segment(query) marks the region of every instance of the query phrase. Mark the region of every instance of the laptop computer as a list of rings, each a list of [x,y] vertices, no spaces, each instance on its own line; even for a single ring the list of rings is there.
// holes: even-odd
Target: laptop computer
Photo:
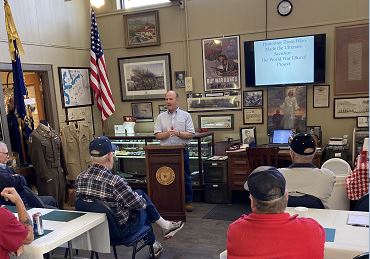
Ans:
[[[276,146],[283,149],[288,149],[289,147],[289,139],[292,135],[293,133],[291,129],[275,129],[277,130],[273,130],[270,136],[269,141],[269,145],[272,146]]]

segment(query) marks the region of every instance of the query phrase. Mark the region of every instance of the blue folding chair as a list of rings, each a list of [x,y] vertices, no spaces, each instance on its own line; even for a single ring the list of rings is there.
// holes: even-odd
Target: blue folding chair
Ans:
[[[85,201],[81,198],[77,198],[75,204],[76,210],[82,211],[91,212],[105,213],[107,217],[109,228],[110,244],[113,248],[115,259],[118,259],[117,255],[116,246],[123,245],[129,247],[129,246],[133,247],[132,255],[132,259],[135,259],[136,253],[146,246],[149,245],[150,249],[151,258],[155,258],[153,245],[155,241],[152,236],[152,230],[150,226],[145,225],[137,232],[131,235],[123,237],[116,219],[112,209],[103,202],[99,200],[94,200],[91,202]],[[95,255],[97,259],[99,258],[98,253],[93,251],[91,259]]]
[[[302,196],[289,196],[288,201],[288,207],[296,207],[303,206],[309,208],[325,209],[325,208],[322,202],[319,198],[316,197],[311,195],[306,194]]]

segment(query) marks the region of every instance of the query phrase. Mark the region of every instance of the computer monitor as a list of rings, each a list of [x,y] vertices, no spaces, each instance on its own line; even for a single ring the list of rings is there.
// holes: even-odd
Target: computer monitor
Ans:
[[[273,130],[272,134],[272,138],[270,140],[270,144],[279,145],[288,145],[289,143],[289,139],[292,135],[293,133],[291,129],[279,129],[277,130]]]

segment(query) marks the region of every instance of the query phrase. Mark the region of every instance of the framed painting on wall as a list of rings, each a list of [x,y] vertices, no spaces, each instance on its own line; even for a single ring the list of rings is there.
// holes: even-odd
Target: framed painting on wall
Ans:
[[[352,98],[335,98],[334,101],[334,118],[352,118],[362,116],[369,116],[369,98],[367,97],[354,97]]]
[[[58,70],[61,89],[62,104],[63,108],[67,108],[84,106],[88,106],[93,104],[92,95],[89,80],[89,68],[77,67],[59,67]]]
[[[221,115],[198,115],[198,122],[199,128],[205,129],[218,130],[228,130],[228,129],[232,130],[234,127],[234,115],[232,114],[225,114]]]
[[[306,129],[307,115],[307,93],[306,86],[291,86],[287,87],[274,87],[268,88],[268,104],[267,119],[268,117],[267,125],[268,133],[275,129],[291,129],[297,132],[304,132]]]
[[[153,121],[153,115],[152,102],[140,102],[136,103],[131,103],[132,112],[132,116],[136,118],[136,122],[149,122]]]
[[[171,80],[171,74],[170,53],[153,55],[124,58],[118,58],[120,79],[122,99],[122,101],[144,100],[157,99],[164,99],[167,91],[172,89]]]
[[[224,37],[208,39],[202,39],[203,61],[203,65],[204,87],[205,91],[229,90],[240,89],[240,61],[239,40],[239,36],[231,36],[227,37]]]
[[[360,24],[358,25],[335,27],[335,81],[334,93],[335,95],[356,94],[369,94],[369,25],[368,24]]]
[[[130,48],[141,47],[147,46],[160,45],[160,36],[159,15],[157,10],[148,12],[131,14],[124,15],[124,19],[125,37],[126,48]]]

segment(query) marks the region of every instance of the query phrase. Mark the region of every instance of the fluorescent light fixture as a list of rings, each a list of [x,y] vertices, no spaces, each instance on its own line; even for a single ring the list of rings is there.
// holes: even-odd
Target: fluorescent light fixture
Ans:
[[[144,0],[146,1],[140,0],[124,0],[124,5],[125,9],[134,8],[139,7],[152,5],[164,3],[168,3],[171,1],[167,0]]]

